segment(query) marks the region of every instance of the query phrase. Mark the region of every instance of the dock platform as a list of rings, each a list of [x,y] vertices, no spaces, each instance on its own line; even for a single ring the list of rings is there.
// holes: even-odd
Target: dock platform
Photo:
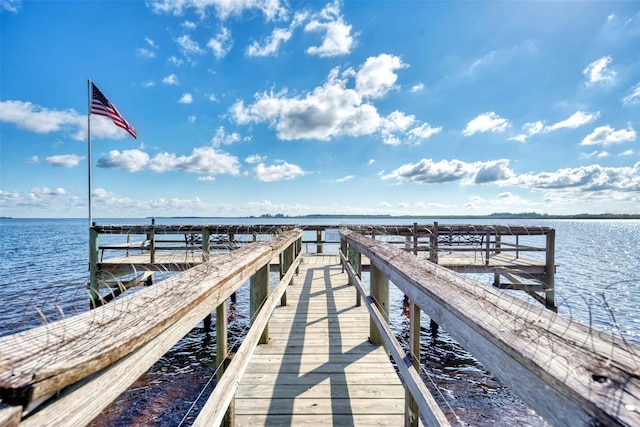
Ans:
[[[383,347],[369,343],[369,316],[365,306],[356,306],[356,289],[348,283],[347,273],[343,273],[338,255],[307,254],[303,258],[298,275],[287,291],[287,305],[278,307],[271,317],[269,329],[270,343],[257,346],[237,391],[235,403],[236,426],[270,425],[353,425],[357,426],[392,425],[404,425],[404,389]]]

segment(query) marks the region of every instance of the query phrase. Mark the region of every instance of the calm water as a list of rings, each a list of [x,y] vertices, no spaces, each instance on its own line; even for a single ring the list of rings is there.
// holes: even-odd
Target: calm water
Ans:
[[[559,313],[640,345],[640,220],[509,220],[492,223],[546,226],[556,229],[556,301]],[[10,334],[83,311],[88,308],[87,284],[88,280],[87,242],[88,224],[86,219],[0,219],[0,336]],[[203,332],[201,324],[179,343],[96,420],[94,425],[178,425],[213,371],[215,360],[215,334]],[[438,385],[431,390],[440,401],[450,404],[462,423],[473,425],[489,425],[495,422],[512,425],[545,425],[543,421],[487,373],[482,366],[444,333],[432,339],[426,316],[423,320],[423,363],[427,380]],[[230,308],[229,328],[232,336],[239,341],[248,323],[248,298],[243,290],[239,293],[237,303]],[[391,324],[399,338],[408,336],[408,326],[401,294],[395,293],[391,302]],[[318,220],[294,220],[298,224],[340,224],[348,221],[323,218]],[[413,219],[393,220],[368,218],[367,223],[413,224]],[[142,224],[147,220],[98,220],[102,224]],[[265,220],[233,219],[215,221],[222,224],[261,223]],[[208,223],[212,220],[158,220],[157,223]],[[480,223],[476,221],[440,220],[440,223]],[[291,218],[267,222],[291,223]],[[101,237],[101,243],[117,236]],[[492,279],[487,276],[483,280],[488,284]],[[355,220],[351,223],[363,224],[363,220]]]

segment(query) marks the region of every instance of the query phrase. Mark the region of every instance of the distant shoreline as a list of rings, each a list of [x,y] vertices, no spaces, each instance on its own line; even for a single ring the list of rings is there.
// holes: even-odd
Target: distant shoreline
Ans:
[[[361,214],[363,215],[351,214],[336,215],[330,214],[315,214],[291,216],[278,214],[274,215],[267,214],[258,216],[154,216],[140,217],[140,219],[231,219],[271,220],[322,219],[367,219],[404,220],[408,219],[433,220],[451,219],[460,220],[504,220],[515,219],[536,220],[536,219],[555,220],[640,220],[640,214],[613,214],[609,213],[599,214],[586,214],[554,215],[548,214],[526,213],[519,214],[515,213],[494,213],[486,215],[387,215],[383,214],[375,215]],[[0,220],[39,219],[84,219],[80,217],[76,218],[58,217],[17,217],[1,216]],[[99,219],[133,219],[138,217],[105,217]]]
[[[269,215],[238,217],[182,216],[163,216],[147,217],[145,218],[170,219],[195,219],[212,218],[265,219],[320,219],[324,218],[353,219],[374,219],[378,218],[389,219],[597,219],[631,219],[636,220],[640,219],[640,214],[584,214],[556,215],[529,213],[520,214],[506,213],[495,213],[487,215],[382,215],[351,215],[315,214],[294,216],[282,215]]]

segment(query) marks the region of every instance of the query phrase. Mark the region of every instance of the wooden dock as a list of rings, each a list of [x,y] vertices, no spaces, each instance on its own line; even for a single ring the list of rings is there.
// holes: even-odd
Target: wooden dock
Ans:
[[[640,347],[554,313],[554,229],[488,226],[434,226],[397,227],[397,234],[384,234],[384,241],[374,238],[390,228],[340,228],[338,252],[323,254],[318,228],[316,253],[303,253],[303,229],[266,227],[273,235],[263,242],[258,233],[266,228],[227,228],[227,238],[219,226],[138,226],[91,227],[89,249],[92,310],[0,339],[0,425],[28,427],[40,425],[75,426],[88,424],[202,320],[216,313],[216,385],[194,421],[193,427],[234,424],[243,425],[417,425],[449,426],[449,422],[420,376],[421,312],[426,314],[535,411],[554,425],[571,427],[601,425],[639,426],[640,422]],[[248,286],[250,329],[233,355],[228,354],[227,302],[242,286]],[[391,283],[409,299],[409,351],[399,344],[389,324],[389,287]],[[98,234],[127,234],[127,244],[99,245]],[[491,287],[459,273],[476,270],[496,275]],[[502,291],[498,287],[522,290],[537,298],[545,308]],[[152,282],[151,272],[174,269],[174,275]],[[210,252],[226,242],[237,246],[222,254]],[[539,252],[544,263],[519,256],[527,252]],[[105,249],[125,254],[119,259],[101,257]],[[531,235],[545,239],[545,247],[529,243]],[[238,245],[240,229],[253,241]],[[137,235],[144,236],[143,247],[128,241]],[[280,273],[280,280],[275,286],[268,271]],[[144,286],[136,292],[126,292],[129,287]],[[333,238],[324,242],[337,246]],[[500,284],[499,276],[510,281]]]
[[[270,425],[404,425],[404,389],[383,347],[369,343],[369,314],[364,306],[356,306],[356,289],[348,283],[347,273],[343,273],[338,255],[310,255],[304,256],[299,275],[287,291],[287,305],[278,307],[274,312],[269,323],[269,343],[257,347],[240,382],[235,401],[236,425],[241,426]]]

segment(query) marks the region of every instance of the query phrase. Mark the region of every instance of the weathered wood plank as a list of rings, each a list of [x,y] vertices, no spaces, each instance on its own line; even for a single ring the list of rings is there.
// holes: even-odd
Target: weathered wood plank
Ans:
[[[13,427],[18,426],[21,419],[23,407],[21,406],[15,406],[9,405],[0,400],[0,426],[7,427]]]
[[[144,271],[133,278],[129,280],[113,280],[99,281],[98,289],[113,289],[126,290],[137,286],[141,286],[145,285],[148,280],[153,277],[153,272],[149,271]]]
[[[296,241],[302,233],[298,230],[285,233],[267,242],[256,243],[175,276],[153,286],[86,313],[17,334],[0,338],[0,388],[14,399],[28,402],[67,386],[111,364],[140,347],[185,315],[202,301],[207,301],[211,311],[239,287],[256,271],[271,260],[276,252]]]
[[[378,357],[370,361],[355,362],[353,355],[340,359],[334,362],[333,360],[322,363],[304,362],[306,363],[285,364],[278,366],[260,361],[260,359],[251,362],[251,373],[265,373],[277,368],[282,373],[289,373],[303,375],[308,372],[328,374],[335,373],[355,374],[364,373],[375,373],[380,371],[380,365],[381,361]],[[385,363],[391,363],[387,360],[383,359]]]
[[[297,414],[333,414],[350,415],[355,414],[370,415],[374,414],[385,415],[393,415],[402,414],[404,409],[404,400],[395,398],[365,399],[350,398],[343,399],[337,398],[313,399],[284,399],[279,398],[265,399],[250,399],[236,398],[236,415],[249,414],[286,415]]]
[[[321,384],[325,381],[330,381],[332,385],[375,386],[399,385],[397,374],[393,371],[378,371],[370,373],[360,373],[356,376],[332,375],[326,375],[325,373],[311,372],[301,376],[296,373],[285,373],[272,370],[271,372],[253,372],[249,375],[242,376],[241,385],[243,386],[260,385],[264,386],[266,383],[269,387],[277,382],[282,385],[302,385],[308,387]]]
[[[344,229],[342,235],[390,277],[397,286],[426,313],[445,328],[449,334],[472,353],[488,369],[540,414],[558,426],[592,425],[594,418],[607,425],[640,425],[640,376],[638,370],[640,363],[640,348],[614,337],[575,323],[550,311],[464,277],[457,276],[437,265],[423,261],[396,248],[357,235]]]
[[[349,426],[360,427],[381,426],[393,426],[395,427],[403,425],[403,416],[387,414],[383,416],[379,415],[369,415],[351,414],[347,415],[329,414],[312,415],[304,414],[280,415],[259,415],[252,414],[248,415],[239,415],[235,418],[238,426],[262,426],[267,425],[288,426],[327,426],[331,425],[336,426]]]
[[[355,384],[350,382],[344,387],[336,387],[336,385],[331,383],[330,378],[325,378],[321,383],[311,385],[307,384],[291,383],[286,385],[286,387],[282,387],[279,381],[277,386],[275,383],[259,384],[255,383],[251,384],[243,384],[242,391],[242,398],[248,406],[251,404],[250,399],[264,399],[266,396],[281,399],[347,399],[351,398],[356,399],[397,399],[398,395],[404,393],[404,387],[396,381],[389,383],[377,383]]]

